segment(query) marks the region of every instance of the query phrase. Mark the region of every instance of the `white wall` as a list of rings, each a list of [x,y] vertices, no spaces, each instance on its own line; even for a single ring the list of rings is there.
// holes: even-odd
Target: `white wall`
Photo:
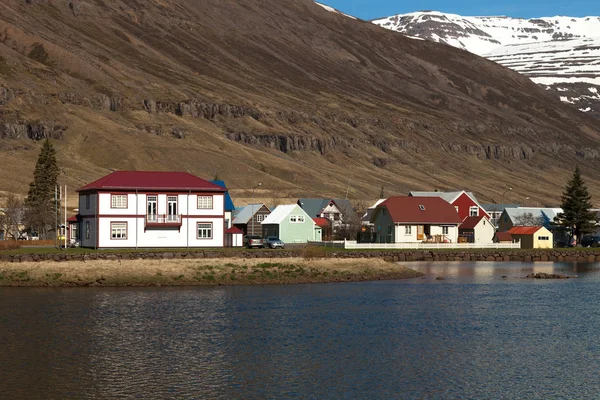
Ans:
[[[441,235],[445,236],[453,243],[457,243],[458,241],[458,226],[448,226],[448,234],[443,235],[445,234],[442,233],[443,229],[442,226],[431,225],[430,230],[430,235]]]
[[[411,225],[411,233],[406,235],[406,228],[405,230],[406,225],[395,225],[395,243],[410,243],[417,242],[417,225]]]
[[[493,238],[495,234],[495,228],[486,218],[482,218],[479,222],[475,227],[474,232],[474,244],[488,244],[493,243]]]
[[[111,208],[111,193],[100,193],[100,214],[109,215],[145,215],[147,206],[147,193],[133,193],[127,194],[127,208]],[[175,194],[178,198],[178,215],[208,216],[224,215],[224,194],[213,194],[213,209],[197,209],[198,194]],[[167,206],[167,197],[173,194],[158,193],[149,195],[156,195],[158,199],[158,205],[157,214],[163,215],[168,213]],[[85,196],[80,196],[80,210],[83,210],[81,203],[85,208]],[[94,211],[95,209],[95,200],[94,202]],[[137,208],[136,205],[136,197],[137,199]]]

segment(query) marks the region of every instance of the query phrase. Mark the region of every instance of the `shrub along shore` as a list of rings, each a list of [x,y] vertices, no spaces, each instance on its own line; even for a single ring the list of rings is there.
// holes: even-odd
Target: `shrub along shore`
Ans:
[[[320,259],[288,258],[276,260],[269,258],[205,258],[199,259],[96,260],[62,263],[51,261],[10,263],[0,262],[0,286],[143,286],[230,285],[320,283],[381,280],[412,278],[423,275],[406,267],[379,259]]]

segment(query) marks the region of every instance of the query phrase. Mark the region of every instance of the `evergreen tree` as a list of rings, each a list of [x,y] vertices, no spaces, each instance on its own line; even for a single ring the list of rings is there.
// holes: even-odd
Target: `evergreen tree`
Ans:
[[[37,231],[43,238],[47,238],[49,230],[53,228],[56,222],[56,212],[54,200],[59,170],[57,163],[55,150],[48,138],[44,143],[36,164],[33,183],[31,182],[25,203],[26,209],[26,221],[29,229]]]
[[[577,239],[577,243],[580,243],[583,235],[594,231],[595,212],[589,212],[592,207],[591,198],[588,192],[587,186],[581,177],[578,165],[574,172],[572,179],[568,182],[565,190],[562,195],[562,200],[561,207],[564,211],[558,215],[556,225]]]

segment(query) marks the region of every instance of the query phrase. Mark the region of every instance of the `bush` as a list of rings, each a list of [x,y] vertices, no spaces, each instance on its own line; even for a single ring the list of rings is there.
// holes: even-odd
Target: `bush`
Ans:
[[[0,241],[0,251],[16,250],[21,248],[22,243],[20,241],[14,240],[4,240]]]

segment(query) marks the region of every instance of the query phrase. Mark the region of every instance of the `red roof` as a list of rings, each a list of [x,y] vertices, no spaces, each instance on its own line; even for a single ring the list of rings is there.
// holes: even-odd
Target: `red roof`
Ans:
[[[67,220],[67,222],[78,222],[79,220],[79,215],[74,215],[70,217]]]
[[[512,242],[513,240],[513,239],[512,235],[508,232],[497,232],[496,235],[496,240],[499,242]]]
[[[543,228],[540,226],[518,226],[512,228],[507,232],[511,234],[512,235],[530,235],[534,234],[539,230]]]
[[[465,218],[459,227],[459,229],[474,229],[475,227],[484,217],[483,215],[479,216],[470,216]]]
[[[330,225],[330,220],[326,218],[316,217],[312,219],[316,224],[318,226],[324,228],[328,228]]]
[[[240,229],[234,226],[232,226],[232,227],[228,229],[223,233],[228,234],[243,234],[243,231]]]
[[[224,192],[227,190],[222,187],[185,172],[166,172],[144,171],[116,171],[79,189],[77,192],[93,190],[159,190],[163,191],[167,190],[204,191]]]
[[[424,197],[402,196],[396,196],[389,198],[378,206],[376,210],[383,208],[387,209],[394,223],[433,224],[460,224],[461,220],[454,206],[439,197]]]

